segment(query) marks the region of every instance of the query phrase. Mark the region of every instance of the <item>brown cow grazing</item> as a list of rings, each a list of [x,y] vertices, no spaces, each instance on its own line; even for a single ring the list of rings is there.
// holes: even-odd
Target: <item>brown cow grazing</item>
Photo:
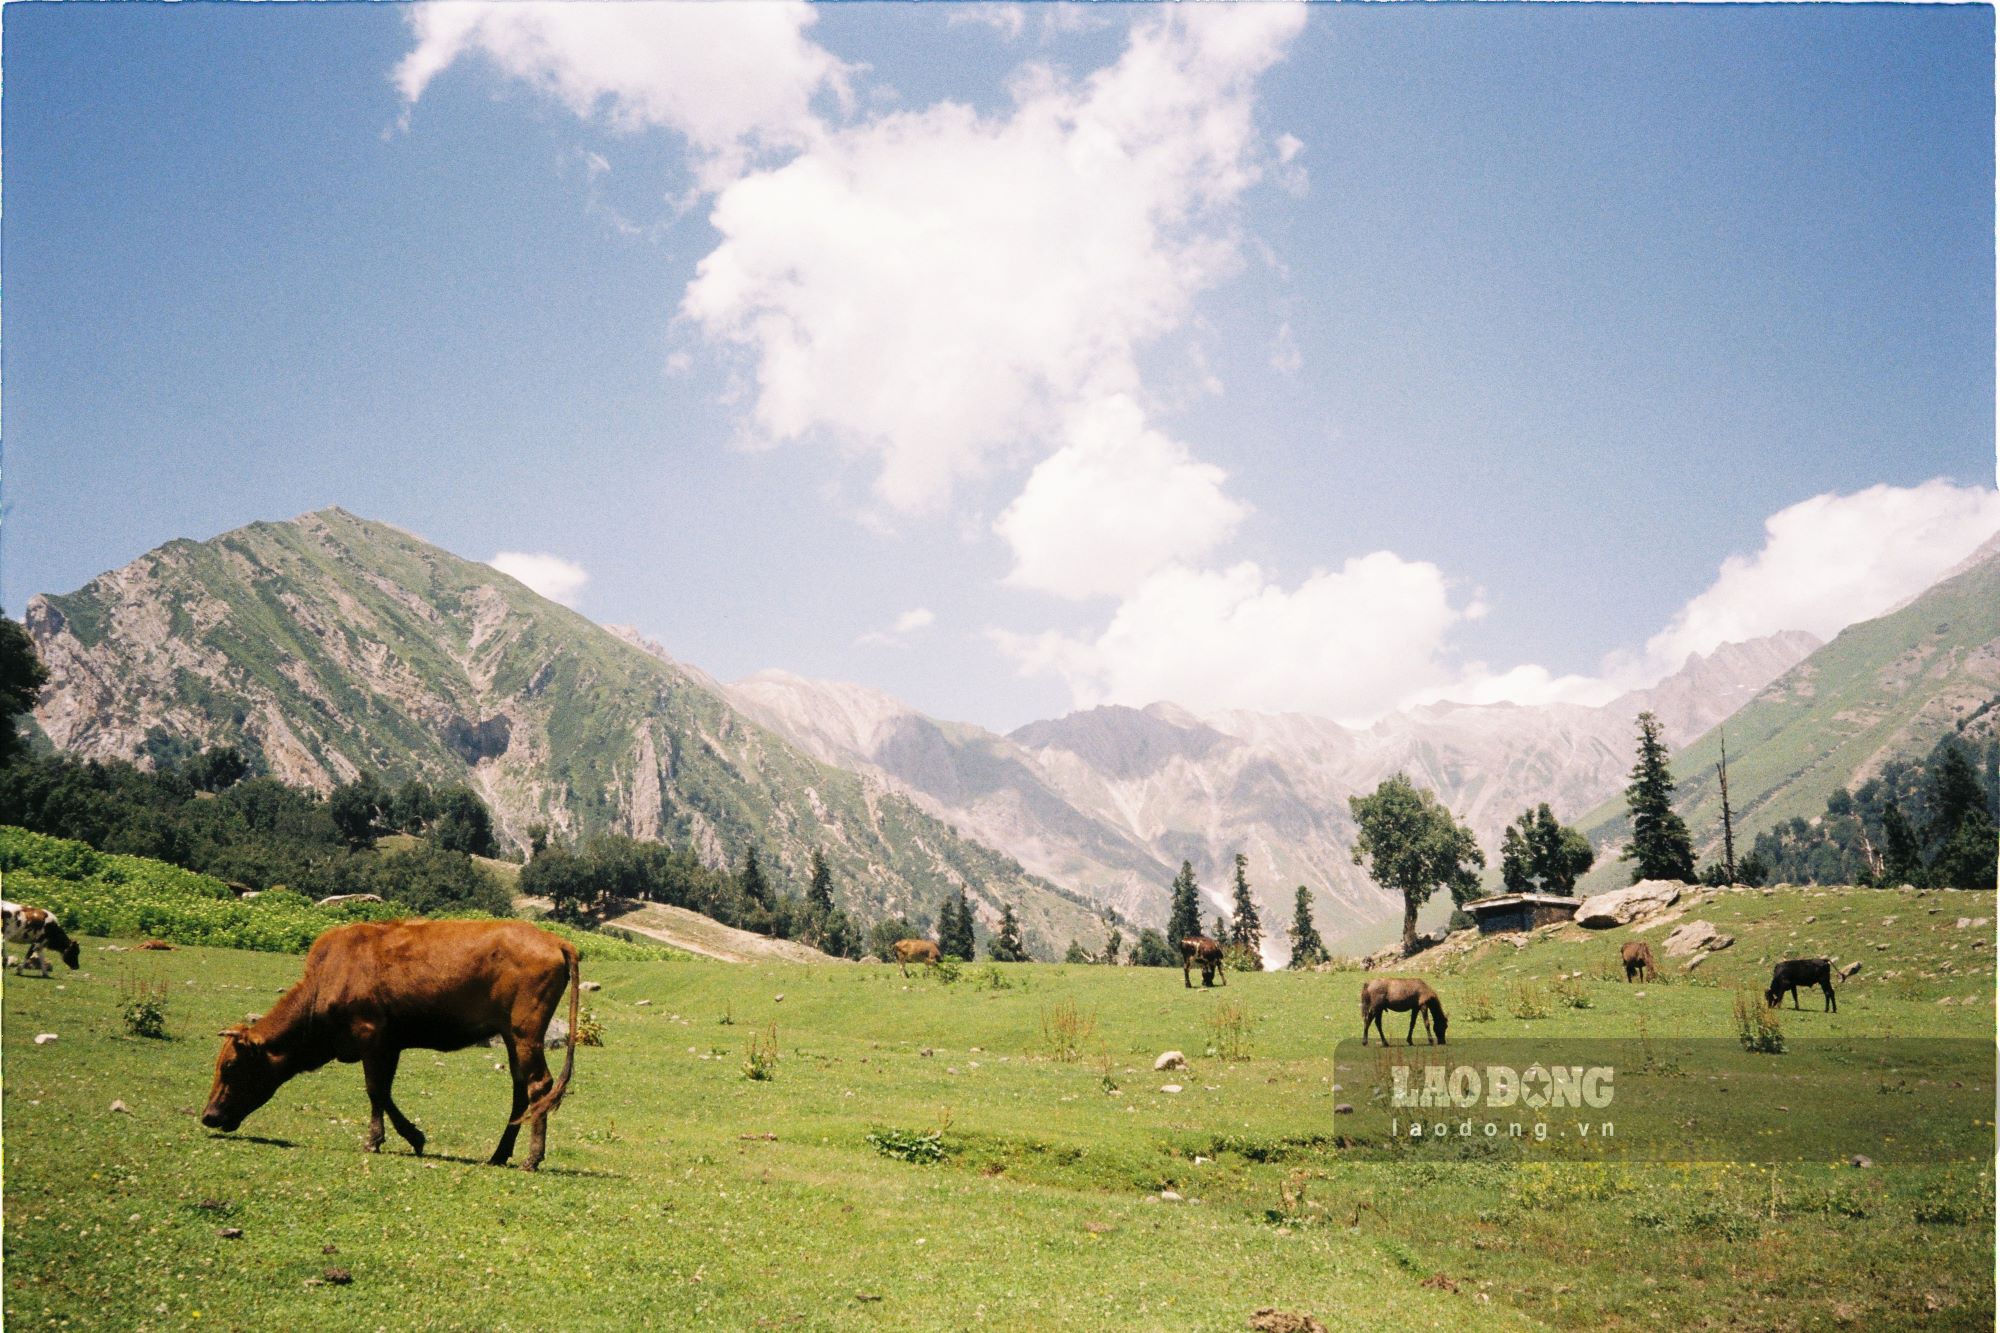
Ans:
[[[1204,987],[1210,987],[1219,976],[1223,985],[1227,985],[1223,948],[1216,940],[1197,935],[1184,938],[1181,943],[1184,967],[1184,986],[1191,988],[1190,967],[1198,965],[1202,971]]]
[[[1837,1012],[1837,1002],[1832,982],[1832,966],[1830,958],[1784,960],[1776,965],[1765,996],[1768,1006],[1777,1007],[1787,990],[1791,995],[1795,1009],[1799,1009],[1798,991],[1800,987],[1810,988],[1816,985],[1822,989],[1825,1000],[1823,1011]]]
[[[913,961],[925,966],[938,966],[941,961],[940,951],[937,945],[927,940],[917,939],[898,940],[893,947],[896,958],[902,968],[903,976],[908,977],[908,965]]]
[[[4,920],[4,940],[9,943],[19,942],[26,946],[23,956],[14,965],[17,976],[27,967],[37,967],[45,979],[53,972],[43,951],[50,949],[57,953],[71,970],[78,969],[80,962],[80,946],[68,936],[52,914],[41,908],[0,901],[0,920]],[[0,950],[0,969],[5,967],[4,950]]]
[[[1624,943],[1621,950],[1621,960],[1627,982],[1632,982],[1636,977],[1648,981],[1657,980],[1657,970],[1650,945],[1642,940]]]
[[[1445,1044],[1447,1020],[1441,1001],[1425,982],[1411,978],[1376,978],[1365,982],[1361,994],[1361,1008],[1363,1020],[1363,1044],[1367,1046],[1369,1026],[1372,1022],[1385,1047],[1388,1041],[1382,1027],[1381,1015],[1386,1010],[1411,1012],[1410,1028],[1405,1043],[1413,1045],[1414,1030],[1420,1016],[1432,1044]]]
[[[535,1170],[545,1154],[547,1117],[562,1101],[572,1075],[580,984],[577,950],[567,941],[520,921],[396,921],[352,923],[326,931],[311,946],[303,977],[255,1024],[225,1029],[203,1125],[232,1132],[291,1078],[336,1060],[361,1063],[372,1112],[366,1147],[379,1152],[385,1114],[419,1156],[426,1138],[392,1101],[391,1088],[401,1053],[406,1049],[458,1050],[500,1035],[506,1045],[513,1076],[513,1110],[489,1164],[504,1165],[511,1157],[520,1125],[531,1123],[530,1145],[522,1169]],[[544,1037],[568,984],[570,1034],[560,1078],[551,1080],[543,1052]]]

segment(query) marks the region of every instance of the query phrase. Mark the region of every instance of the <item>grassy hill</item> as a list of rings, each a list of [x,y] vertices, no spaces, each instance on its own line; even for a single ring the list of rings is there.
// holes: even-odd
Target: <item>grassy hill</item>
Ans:
[[[1686,820],[1702,859],[1713,855],[1721,840],[1720,795],[1715,766],[1726,736],[1732,806],[1740,855],[1756,833],[1796,817],[1816,819],[1832,793],[1864,781],[1891,758],[1921,758],[1962,718],[2000,693],[2000,547],[1992,547],[1980,560],[1890,614],[1851,626],[1768,687],[1720,727],[1705,734],[1673,757],[1677,809]],[[1576,824],[1600,851],[1600,863],[1585,882],[1585,891],[1625,883],[1630,868],[1614,859],[1629,837],[1629,821],[1621,795],[1582,817]]]
[[[53,678],[35,717],[55,745],[86,757],[151,759],[218,744],[238,745],[284,781],[323,790],[360,772],[472,784],[493,810],[502,838],[519,847],[536,821],[575,837],[605,830],[692,846],[710,866],[736,865],[753,845],[782,888],[801,893],[814,848],[828,857],[841,901],[864,923],[891,914],[929,916],[946,895],[963,885],[988,928],[1011,900],[1034,952],[1054,957],[1070,939],[1103,936],[1101,911],[957,832],[907,799],[812,758],[735,711],[704,677],[648,653],[485,565],[462,559],[392,527],[330,508],[286,522],[253,524],[205,542],[174,541],[68,595],[34,598],[24,619]]]
[[[233,1137],[203,1131],[192,1117],[210,1082],[215,1032],[298,976],[296,958],[213,949],[111,955],[89,940],[84,972],[5,982],[7,1319],[11,1327],[653,1327],[962,1328],[1002,1321],[1021,1329],[1240,1328],[1262,1306],[1307,1313],[1339,1329],[1986,1328],[1994,1319],[1991,1087],[1972,1086],[1969,1132],[1988,1148],[1854,1170],[1840,1158],[1771,1167],[1728,1162],[1637,1165],[1377,1160],[1344,1141],[1334,1041],[1352,1038],[1359,973],[1238,974],[1226,989],[1186,991],[1169,971],[1038,965],[970,968],[950,986],[877,965],[820,968],[690,961],[585,965],[607,1045],[580,1051],[572,1096],[551,1121],[550,1157],[538,1177],[480,1166],[504,1120],[507,1081],[485,1049],[404,1058],[397,1099],[431,1137],[433,1157],[359,1151],[368,1108],[356,1069],[338,1064],[293,1082]],[[1993,894],[1828,891],[1722,897],[1698,909],[1739,938],[1691,979],[1631,987],[1602,977],[1623,931],[1492,944],[1432,978],[1454,1016],[1451,1051],[1491,1038],[1726,1035],[1732,988],[1761,981],[1767,955],[1814,949],[1869,959],[1833,1014],[1783,1014],[1792,1052],[1760,1061],[1744,1113],[1800,1114],[1835,1088],[1859,1087],[1896,1133],[1914,1100],[1867,1065],[1815,1056],[1810,1038],[1959,1037],[1991,1054]],[[141,985],[165,988],[171,1041],[127,1037],[119,1007]],[[1590,1006],[1516,1018],[1510,987],[1551,987],[1570,972]],[[780,1053],[774,1079],[744,1077],[749,1034],[772,1033]],[[1050,1036],[1074,1013],[1082,1058],[1060,1059]],[[1152,1057],[1170,1047],[1188,1053],[1191,1069],[1154,1074]],[[1245,1059],[1208,1053],[1232,1033]]]

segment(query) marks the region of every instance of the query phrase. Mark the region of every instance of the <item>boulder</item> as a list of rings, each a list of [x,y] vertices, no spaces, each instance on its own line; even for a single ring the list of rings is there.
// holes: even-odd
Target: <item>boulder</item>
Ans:
[[[373,893],[335,894],[318,900],[318,907],[335,906],[350,903],[380,903],[384,901],[381,896]]]
[[[1666,936],[1663,942],[1663,951],[1670,957],[1683,957],[1726,949],[1735,943],[1733,937],[1720,932],[1710,923],[1703,919],[1682,923]]]
[[[566,1045],[569,1039],[570,1031],[568,1024],[562,1018],[552,1018],[544,1038],[544,1046],[548,1049],[559,1049]]]
[[[1187,1061],[1183,1053],[1177,1050],[1168,1050],[1157,1057],[1153,1067],[1156,1072],[1172,1069],[1183,1069],[1187,1067]]]
[[[1843,981],[1851,978],[1862,970],[1862,963],[1858,960],[1846,964],[1839,969],[1838,976]]]
[[[1302,1313],[1277,1309],[1273,1307],[1264,1307],[1257,1310],[1248,1320],[1248,1327],[1256,1333],[1326,1333],[1326,1326],[1314,1317]]]
[[[1627,925],[1637,919],[1669,907],[1680,898],[1684,886],[1676,881],[1642,881],[1627,888],[1591,896],[1580,904],[1573,917],[1576,924],[1597,929]]]

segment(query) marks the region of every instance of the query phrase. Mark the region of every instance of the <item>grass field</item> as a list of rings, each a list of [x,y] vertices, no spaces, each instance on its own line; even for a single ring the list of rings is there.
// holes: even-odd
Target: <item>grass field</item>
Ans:
[[[585,1049],[539,1176],[483,1167],[507,1107],[507,1081],[487,1049],[404,1058],[397,1099],[430,1136],[432,1157],[360,1151],[367,1110],[358,1068],[336,1065],[293,1082],[232,1137],[199,1127],[219,1028],[262,1008],[300,973],[298,957],[191,948],[168,953],[108,953],[86,940],[83,972],[5,982],[5,1315],[10,1328],[973,1328],[1239,1329],[1264,1305],[1312,1314],[1331,1328],[1991,1328],[1994,1314],[1991,1160],[1874,1167],[1360,1162],[1338,1146],[1332,1046],[1357,1028],[1357,973],[1233,975],[1226,990],[1184,991],[1177,972],[1043,965],[971,966],[951,985],[886,968],[670,961],[585,965],[607,1045]],[[1993,894],[1732,894],[1698,910],[1739,939],[1688,980],[1634,987],[1607,979],[1605,962],[1627,931],[1489,947],[1434,977],[1461,1038],[1562,1033],[1728,1035],[1733,990],[1763,980],[1770,955],[1830,951],[1867,960],[1835,1015],[1785,1012],[1788,1036],[1993,1036],[1992,930],[1955,921],[1995,915]],[[1578,969],[1591,1007],[1518,1020],[1502,997]],[[170,1039],[128,1037],[119,1010],[142,982],[167,988]],[[746,1077],[746,1047],[774,1026],[778,1059],[770,1079]],[[1182,1049],[1193,1068],[1156,1075],[1155,1054]],[[1241,1032],[1247,1059],[1206,1055]],[[1811,1075],[1810,1055],[1787,1054],[1773,1066]],[[1494,1017],[1473,1023],[1467,1009],[1483,990]],[[1066,1008],[1077,1059],[1059,1058]]]

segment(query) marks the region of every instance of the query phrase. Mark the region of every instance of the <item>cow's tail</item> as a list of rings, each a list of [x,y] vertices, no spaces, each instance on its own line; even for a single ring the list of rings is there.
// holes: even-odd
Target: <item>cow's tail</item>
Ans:
[[[565,1056],[561,1073],[548,1092],[531,1104],[513,1123],[520,1124],[545,1116],[559,1107],[566,1093],[573,1071],[575,1050],[579,1040],[580,964],[578,951],[565,940],[564,950],[567,957],[570,998],[568,1025],[569,1033],[565,1046]]]

